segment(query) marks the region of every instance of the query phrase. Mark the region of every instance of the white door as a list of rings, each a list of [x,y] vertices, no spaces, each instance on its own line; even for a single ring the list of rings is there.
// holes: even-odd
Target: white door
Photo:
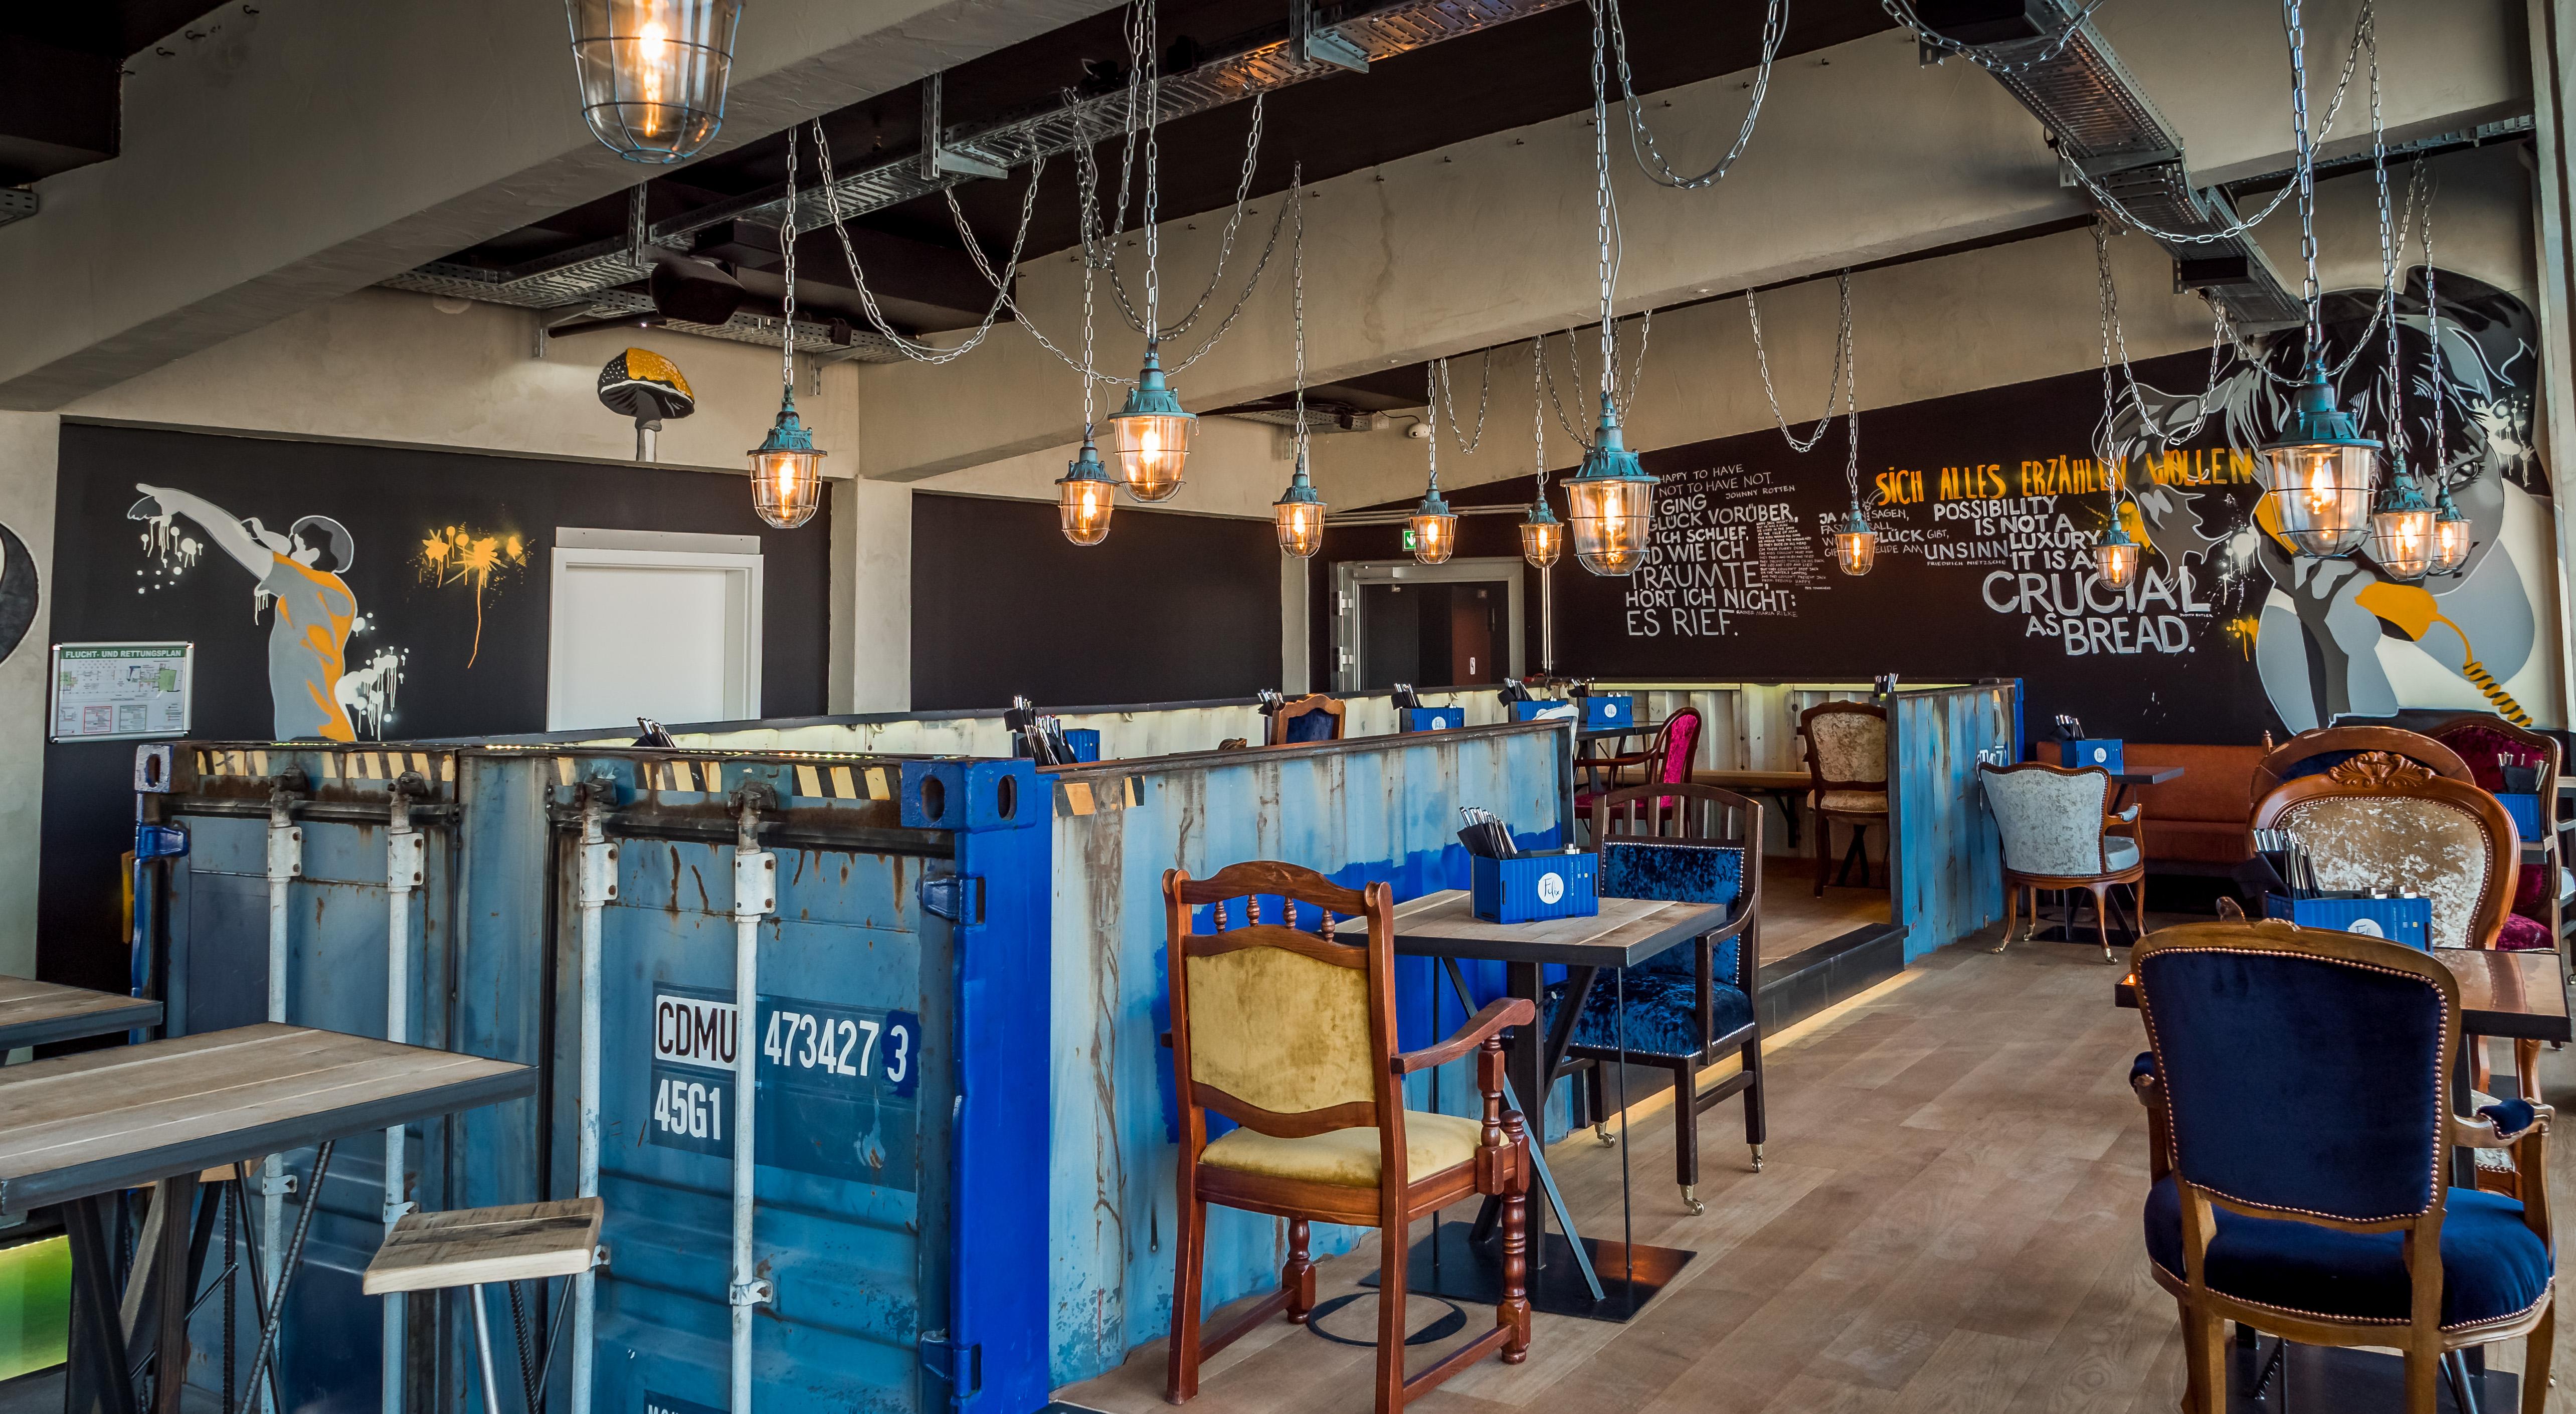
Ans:
[[[652,535],[565,529],[553,553],[547,729],[629,729],[638,715],[672,723],[741,720],[760,716],[761,566],[757,537]],[[728,548],[639,548],[716,541]],[[731,546],[748,541],[749,553]]]

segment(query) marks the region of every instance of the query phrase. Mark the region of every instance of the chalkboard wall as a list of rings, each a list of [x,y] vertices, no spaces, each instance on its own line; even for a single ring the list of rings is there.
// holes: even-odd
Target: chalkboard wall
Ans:
[[[346,715],[355,737],[397,739],[541,731],[545,726],[551,554],[556,526],[760,535],[764,560],[763,710],[771,716],[808,715],[826,710],[828,509],[798,531],[774,531],[758,522],[742,479],[696,471],[66,423],[61,438],[52,592],[54,641],[187,640],[198,645],[192,734],[204,738],[269,739],[278,728],[270,662],[273,604],[255,601],[256,579],[184,511],[164,522],[129,519],[147,485],[179,493],[279,534],[317,517],[337,524],[310,532],[355,607],[343,654],[347,675],[367,682]],[[46,978],[123,991],[126,949],[118,935],[118,856],[130,847],[132,742],[69,742],[47,746],[38,965]]]
[[[2339,712],[2386,712],[2400,706],[2484,708],[2558,725],[2547,607],[2555,595],[2547,477],[2530,445],[2536,338],[2530,312],[2508,294],[2446,272],[2441,277],[2445,388],[2441,471],[2480,543],[2463,575],[2408,584],[2388,579],[2366,558],[2294,558],[2256,522],[2258,448],[2283,421],[2285,379],[2305,358],[2296,332],[2275,340],[2258,363],[2229,360],[2213,384],[2206,354],[2139,362],[2134,401],[2124,381],[2111,437],[2126,469],[2127,525],[2150,549],[2137,582],[2114,591],[2092,573],[2089,547],[2112,513],[2095,446],[2103,409],[2102,376],[2094,370],[1862,414],[1858,495],[1880,537],[1875,571],[1855,580],[1832,565],[1829,538],[1851,502],[1842,423],[1802,456],[1775,429],[1643,453],[1644,468],[1660,478],[1652,554],[1631,578],[1593,577],[1567,555],[1555,569],[1557,670],[1564,675],[1630,678],[2024,678],[2034,737],[2060,711],[2079,715],[2092,733],[2154,742],[2241,743],[2311,728]],[[2420,270],[2398,300],[2411,465],[2429,471],[2434,441]],[[2377,436],[2386,428],[2383,361],[2354,358],[2337,391]],[[1400,527],[1334,528],[1325,560],[1401,559]],[[1463,517],[1458,556],[1517,556],[1516,516]],[[2369,323],[2370,298],[2336,294],[2325,302],[2329,356],[2339,364]],[[1456,505],[1526,504],[1532,477],[1450,493]],[[1315,575],[1316,664],[1330,663],[1330,574]],[[1534,616],[1536,572],[1525,572]]]
[[[1243,697],[1279,683],[1280,669],[1279,555],[1271,522],[1152,511],[1122,501],[1103,543],[1079,548],[1063,538],[1055,504],[923,493],[913,497],[913,705],[916,710],[999,708],[1021,694],[1046,707]]]

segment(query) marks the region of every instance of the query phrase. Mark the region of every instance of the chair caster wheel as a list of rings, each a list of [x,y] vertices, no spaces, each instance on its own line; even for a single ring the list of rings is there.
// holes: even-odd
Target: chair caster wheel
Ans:
[[[1681,1185],[1681,1195],[1684,1208],[1693,1216],[1704,1215],[1705,1205],[1695,1197],[1694,1191],[1695,1185]]]
[[[1598,1144],[1605,1147],[1615,1145],[1616,1139],[1605,1123],[1595,1123],[1593,1130]]]
[[[2102,963],[2106,965],[2116,965],[2116,959],[2112,952],[2109,948],[2105,948],[2101,958]]]
[[[1762,1172],[1764,1167],[1764,1153],[1763,1146],[1759,1144],[1750,1145],[1751,1164],[1753,1172],[1758,1173]]]

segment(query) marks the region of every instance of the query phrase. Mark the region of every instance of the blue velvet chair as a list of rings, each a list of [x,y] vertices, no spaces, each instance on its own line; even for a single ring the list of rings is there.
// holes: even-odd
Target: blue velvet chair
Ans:
[[[1603,1142],[1608,1142],[1605,1067],[1624,1062],[1670,1070],[1676,1094],[1676,1175],[1685,1209],[1698,1214],[1698,1113],[1741,1093],[1752,1168],[1761,1171],[1766,1131],[1758,980],[1763,812],[1757,802],[1731,791],[1685,782],[1651,784],[1604,793],[1594,799],[1590,828],[1601,853],[1598,889],[1603,896],[1730,904],[1726,925],[1619,974],[1597,974],[1586,996],[1570,997],[1563,982],[1548,991],[1550,1034],[1576,1008],[1565,1071],[1586,1070],[1586,1107]],[[1738,1070],[1704,1092],[1697,1087],[1700,1069],[1721,1061],[1732,1050],[1740,1062]]]
[[[2554,1312],[2543,1145],[2552,1110],[2516,1099],[2485,1106],[2475,1121],[2455,1118],[2449,1096],[2462,1041],[2458,984],[2438,958],[2394,942],[2273,922],[2191,924],[2151,934],[2132,954],[2151,1051],[2137,1058],[2131,1082],[2149,1111],[2152,1184],[2144,1211],[2145,1244],[2155,1280],[2179,1300],[2189,1368],[2188,1411],[2222,1414],[2226,1406],[2225,1321],[2310,1345],[2394,1347],[2405,1354],[2407,1414],[2434,1414],[2439,1375],[2463,1382],[2462,1348],[2527,1334],[2522,1410],[2536,1414],[2546,1405]],[[2453,1147],[2510,1147],[2530,1183],[2522,1201],[2448,1184]]]

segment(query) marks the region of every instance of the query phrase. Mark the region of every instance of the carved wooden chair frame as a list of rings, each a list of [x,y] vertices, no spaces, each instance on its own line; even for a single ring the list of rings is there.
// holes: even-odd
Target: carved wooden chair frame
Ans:
[[[2385,752],[2423,764],[2433,775],[2474,785],[2474,776],[2467,764],[2454,750],[2431,737],[2401,728],[2373,725],[2351,725],[2315,729],[2298,734],[2264,756],[2255,767],[2252,778],[2251,798],[2258,803],[2287,780],[2292,769],[2313,757],[2338,752],[2366,753]]]
[[[2226,1321],[2238,1322],[2295,1342],[2318,1346],[2398,1348],[2406,1359],[2406,1414],[2434,1414],[2442,1362],[2451,1351],[2527,1334],[2522,1411],[2540,1414],[2549,1401],[2548,1373],[2554,1340],[2554,1287],[2537,1305],[2511,1319],[2446,1330],[2441,1325],[2443,1270],[2439,1261],[2417,1265],[2413,1253],[2438,1251],[2449,1195],[2447,1151],[2455,1147],[2509,1147],[2524,1172],[2546,1174],[2546,1131],[2555,1113],[2546,1105],[2534,1105],[2534,1122],[2516,1134],[2506,1134],[2489,1118],[2463,1118],[2451,1113],[2446,1084],[2439,1151],[2445,1161],[2423,1213],[2365,1222],[2243,1203],[2194,1184],[2175,1171],[2170,1100],[2155,1069],[2142,1065],[2132,1073],[2131,1087],[2149,1116],[2150,1182],[2176,1179],[2187,1275],[2180,1281],[2151,1261],[2151,1275],[2179,1304],[2187,1364],[2186,1414],[2224,1414],[2229,1407]],[[2338,1318],[2241,1301],[2208,1289],[2205,1260],[2219,1210],[2249,1217],[2296,1222],[2343,1231],[2403,1233],[2412,1280],[2410,1322],[2401,1332],[2382,1322]],[[2300,929],[2285,922],[2199,922],[2160,930],[2140,941],[2132,955],[2133,970],[2165,949],[2210,949],[2322,957],[2419,976],[2440,990],[2444,1007],[2439,1073],[2450,1075],[2460,1052],[2462,1013],[2457,981],[2438,959],[2400,944],[2329,930]],[[2523,1199],[2525,1224],[2545,1243],[2553,1243],[2545,1181]],[[2137,992],[2152,1045],[2156,1023],[2142,979]]]
[[[2512,900],[2519,867],[2518,833],[2510,817],[2492,795],[2463,779],[2441,774],[2422,761],[2392,751],[2372,750],[2338,764],[2322,775],[2299,777],[2280,783],[2258,799],[2251,820],[2252,829],[2268,829],[2297,806],[2323,799],[2399,797],[2433,800],[2457,808],[2477,822],[2487,839],[2487,871],[2468,929],[2468,946],[2493,948]],[[2379,729],[2341,728],[2346,731]]]
[[[1830,841],[1832,822],[1841,821],[1852,829],[1852,844],[1844,859],[1838,879],[1847,879],[1855,859],[1859,862],[1866,888],[1868,871],[1865,849],[1866,831],[1871,825],[1887,830],[1891,819],[1888,811],[1852,811],[1829,808],[1822,803],[1827,792],[1856,791],[1890,795],[1894,781],[1884,778],[1874,781],[1827,778],[1816,749],[1812,723],[1822,715],[1853,715],[1875,717],[1886,723],[1889,714],[1882,705],[1851,701],[1829,701],[1801,711],[1799,732],[1810,777],[1813,848],[1816,877],[1813,894],[1821,898],[1826,886],[1826,869],[1832,855]],[[1886,836],[1892,887],[1893,831]]]
[[[1269,719],[1267,745],[1290,744],[1288,733],[1290,721],[1318,712],[1327,714],[1331,722],[1331,733],[1325,740],[1343,740],[1347,704],[1325,693],[1313,693],[1284,703]]]
[[[1381,1232],[1381,1292],[1405,1292],[1410,1223],[1478,1193],[1502,1200],[1503,1289],[1494,1327],[1409,1379],[1405,1376],[1406,1302],[1381,1300],[1375,1387],[1376,1414],[1389,1414],[1490,1352],[1513,1365],[1525,1361],[1531,1332],[1526,1287],[1527,1198],[1532,1170],[1524,1118],[1503,1105],[1505,1027],[1532,1024],[1536,1011],[1525,998],[1490,1002],[1451,1037],[1421,1051],[1398,1053],[1393,960],[1394,892],[1384,881],[1355,892],[1297,865],[1264,861],[1232,864],[1203,881],[1175,868],[1165,873],[1171,1039],[1180,1121],[1176,1281],[1166,1398],[1177,1405],[1196,1395],[1201,1362],[1279,1312],[1302,1324],[1316,1304],[1309,1234],[1311,1221],[1378,1227]],[[1192,1077],[1188,961],[1253,948],[1273,948],[1366,974],[1375,1096],[1299,1113],[1271,1112]],[[1375,1128],[1379,1135],[1380,1183],[1370,1190],[1202,1165],[1210,1110],[1261,1134],[1297,1139],[1349,1128]],[[1208,1203],[1287,1218],[1289,1242],[1279,1290],[1214,1335],[1201,1335]],[[1404,1077],[1473,1054],[1484,1104],[1481,1140],[1473,1159],[1414,1181],[1409,1176]],[[1367,919],[1366,942],[1347,944],[1332,934],[1336,917]],[[1322,911],[1318,932],[1295,928],[1295,903]],[[1215,903],[1215,932],[1195,931],[1192,909]],[[1243,899],[1246,922],[1229,928],[1225,904]],[[1277,920],[1260,917],[1264,897],[1285,900]]]

